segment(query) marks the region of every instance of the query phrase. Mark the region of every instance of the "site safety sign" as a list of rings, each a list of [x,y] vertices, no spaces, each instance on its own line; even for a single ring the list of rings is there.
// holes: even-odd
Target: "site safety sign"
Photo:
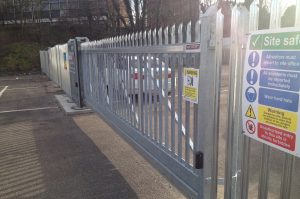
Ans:
[[[300,29],[292,28],[283,29],[262,31],[256,31],[249,36],[245,60],[243,79],[242,105],[243,131],[245,135],[283,151],[300,157],[300,125],[299,102],[300,80]]]
[[[184,68],[183,85],[183,95],[184,99],[193,103],[198,103],[198,98],[199,86],[198,88],[199,80],[199,69],[189,68]]]

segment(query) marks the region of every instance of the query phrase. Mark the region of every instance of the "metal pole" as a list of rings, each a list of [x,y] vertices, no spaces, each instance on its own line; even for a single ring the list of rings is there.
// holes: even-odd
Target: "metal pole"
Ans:
[[[220,69],[222,60],[220,51],[222,51],[223,25],[223,16],[216,6],[211,6],[201,18],[201,26],[206,28],[201,28],[201,42],[200,65],[199,94],[199,105],[193,107],[198,110],[197,117],[197,130],[194,134],[194,143],[195,141],[194,152],[196,156],[203,153],[204,159],[204,168],[203,173],[199,169],[199,175],[203,175],[203,198],[209,198],[213,199],[216,198],[217,192],[217,178],[218,144],[219,122],[219,108],[220,86]]]
[[[281,184],[280,197],[282,199],[289,199],[290,197],[291,188],[293,172],[294,162],[294,156],[289,154],[285,154],[285,159],[284,166],[283,168],[284,172],[282,176]]]
[[[261,161],[261,165],[260,176],[259,185],[258,198],[261,199],[266,199],[268,196],[268,187],[269,171],[269,167],[270,151],[270,147],[265,144],[263,144],[263,148]]]
[[[283,170],[284,171],[281,182],[280,198],[283,199],[290,198],[291,186],[293,170],[295,160],[294,156],[287,154],[285,154],[285,160]],[[297,1],[296,4],[296,8],[295,23],[295,27],[300,27],[300,5],[300,1]]]
[[[296,1],[296,10],[295,23],[295,27],[300,27],[300,1],[298,1],[300,0]]]
[[[260,177],[259,186],[258,197],[259,199],[263,199],[267,198],[268,194],[268,188],[269,172],[270,148],[268,145],[264,144],[263,145],[261,163]],[[270,26],[270,29],[277,28],[279,28],[280,27],[281,19],[280,11],[281,5],[280,6],[281,0],[273,0],[271,6]]]
[[[232,10],[231,27],[230,68],[230,80],[228,114],[228,129],[226,152],[225,185],[224,199],[232,199],[241,198],[242,194],[246,195],[246,193],[242,193],[242,190],[247,190],[248,186],[247,182],[246,182],[248,174],[248,168],[243,168],[246,166],[248,159],[248,153],[247,151],[249,147],[243,144],[249,142],[242,134],[241,111],[242,81],[243,71],[244,55],[245,43],[244,38],[246,33],[248,33],[249,14],[247,9],[243,6],[236,5]],[[243,169],[242,175],[240,174]]]
[[[250,148],[251,140],[249,137],[245,136],[243,136],[243,156],[241,174],[241,184],[242,182],[241,189],[241,198],[243,199],[247,199],[248,197],[249,178],[249,164]]]

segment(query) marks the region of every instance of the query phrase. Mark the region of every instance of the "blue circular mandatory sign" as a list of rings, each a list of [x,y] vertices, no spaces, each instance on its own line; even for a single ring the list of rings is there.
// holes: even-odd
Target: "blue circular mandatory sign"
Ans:
[[[257,82],[258,78],[258,74],[254,69],[250,69],[252,70],[249,70],[246,77],[247,81],[250,85],[253,85]]]
[[[249,66],[254,67],[256,67],[259,63],[260,57],[258,52],[254,51],[252,52],[251,52],[249,56],[248,61]]]
[[[255,101],[257,97],[257,93],[254,87],[248,87],[246,90],[245,94],[246,98],[249,102],[253,102]]]

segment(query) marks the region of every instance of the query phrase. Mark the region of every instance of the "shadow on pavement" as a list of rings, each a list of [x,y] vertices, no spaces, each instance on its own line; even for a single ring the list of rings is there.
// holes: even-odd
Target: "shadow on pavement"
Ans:
[[[137,198],[136,194],[119,172],[106,157],[83,132],[79,129],[71,118],[64,115],[58,108],[54,110],[46,110],[27,113],[11,113],[0,116],[0,198],[56,198],[83,198],[87,199],[94,198],[128,198],[132,199]]]

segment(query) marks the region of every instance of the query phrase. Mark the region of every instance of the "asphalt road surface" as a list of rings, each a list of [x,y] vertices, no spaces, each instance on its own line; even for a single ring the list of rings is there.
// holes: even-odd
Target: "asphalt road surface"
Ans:
[[[0,77],[0,193],[0,198],[142,198],[184,198],[184,196],[162,176],[142,157],[94,113],[74,116],[68,116],[59,108],[53,94],[64,93],[44,76],[36,75],[35,76],[11,77]],[[219,177],[224,179],[225,158],[227,129],[228,85],[228,78],[229,72],[228,67],[224,65],[222,77],[219,146]],[[280,197],[280,186],[285,154],[272,148],[270,160],[269,198],[276,199]],[[262,145],[252,139],[249,166],[249,199],[257,198],[259,184],[260,164]],[[296,159],[293,172],[291,199],[298,199],[300,194],[300,160]],[[218,198],[223,198],[223,185],[219,185],[218,190]],[[185,110],[183,105],[183,119],[185,116]],[[177,108],[179,102],[175,101]]]
[[[63,92],[44,76],[34,75],[35,76],[11,77],[0,77],[0,84],[0,195],[0,199],[25,198],[39,198],[67,199],[76,198],[80,199],[101,198],[126,198],[130,199],[139,198],[162,198],[169,199],[185,197],[162,176],[142,157],[107,125],[95,113],[73,116],[67,116],[59,107],[53,95]]]

